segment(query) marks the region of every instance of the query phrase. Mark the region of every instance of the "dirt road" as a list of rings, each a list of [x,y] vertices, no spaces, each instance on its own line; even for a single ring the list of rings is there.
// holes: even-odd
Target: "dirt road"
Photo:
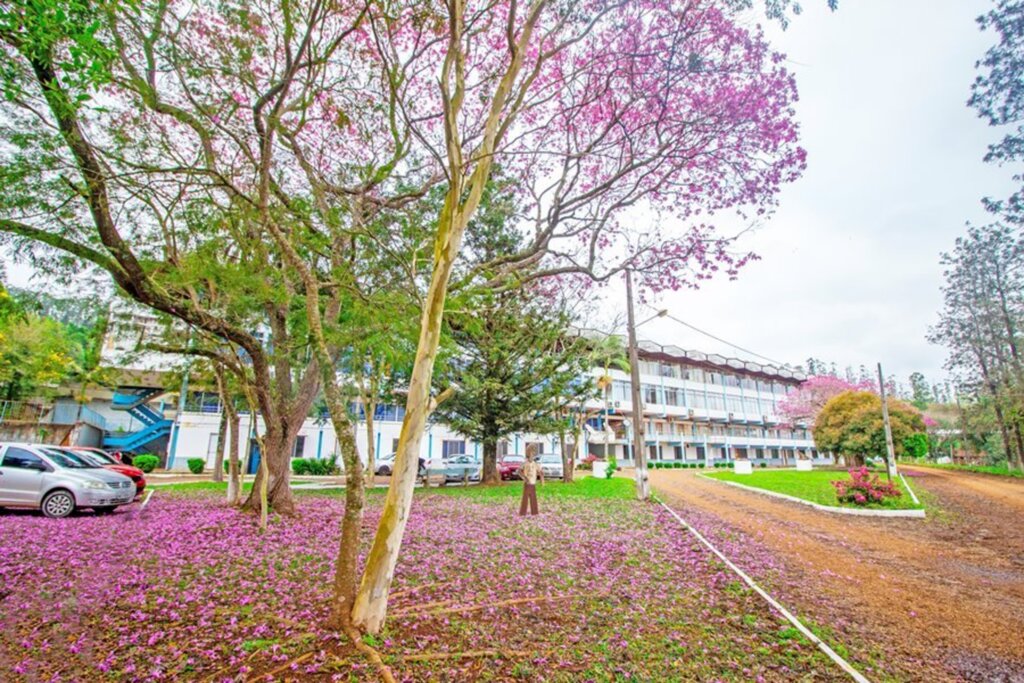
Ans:
[[[927,520],[852,517],[826,513],[704,479],[686,470],[653,470],[652,483],[667,503],[722,539],[740,532],[746,542],[767,549],[784,568],[763,578],[786,604],[819,625],[830,627],[838,641],[849,647],[851,657],[874,671],[874,679],[927,680],[1024,681],[1024,481],[940,470],[907,468],[903,471],[929,507]],[[732,558],[743,567],[743,557]]]

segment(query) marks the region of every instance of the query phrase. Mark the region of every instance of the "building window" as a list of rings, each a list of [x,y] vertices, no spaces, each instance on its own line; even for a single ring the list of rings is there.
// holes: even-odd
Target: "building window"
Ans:
[[[667,387],[664,391],[664,404],[670,406],[676,406],[680,405],[680,395],[682,394],[681,390],[671,387]]]
[[[305,447],[306,435],[300,435],[296,437],[294,445],[292,456],[294,458],[302,458],[304,453]]]
[[[442,457],[447,458],[452,456],[465,454],[465,448],[466,444],[464,440],[442,440]]]
[[[660,404],[658,387],[651,385],[644,385],[644,390],[645,394],[644,399],[647,404]]]
[[[704,446],[697,446],[696,448],[697,458],[701,460],[706,459],[706,452]]]
[[[397,438],[393,438],[392,441],[392,446],[391,453],[396,453],[398,450],[399,439]]]

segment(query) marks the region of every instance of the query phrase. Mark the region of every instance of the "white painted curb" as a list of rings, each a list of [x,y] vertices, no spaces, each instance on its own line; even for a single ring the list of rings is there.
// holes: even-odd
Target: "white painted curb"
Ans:
[[[911,497],[915,504],[920,504],[919,500],[912,488],[911,488],[901,472],[898,474],[904,486],[910,494]]]
[[[797,618],[753,581],[749,576],[733,563],[694,528],[663,502],[658,500],[659,504],[663,507],[685,528],[710,550],[743,580],[747,585],[761,596],[767,603],[781,614],[803,635],[809,640],[816,644],[818,648],[849,675],[856,683],[871,683],[868,679],[821,640],[805,626]]]
[[[858,516],[913,518],[925,518],[926,514],[923,509],[909,510],[886,510],[847,508],[823,505],[785,494],[745,485],[708,476],[702,473],[697,473],[699,477],[722,484],[728,485],[748,491],[781,499],[805,505],[821,511]],[[915,503],[919,504],[915,496],[911,494]]]

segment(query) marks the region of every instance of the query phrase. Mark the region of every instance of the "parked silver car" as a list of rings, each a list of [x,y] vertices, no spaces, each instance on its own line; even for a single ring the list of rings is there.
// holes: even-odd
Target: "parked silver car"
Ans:
[[[482,469],[481,464],[471,457],[464,454],[460,454],[444,459],[443,464],[444,473],[446,482],[471,481],[480,481]]]
[[[97,466],[71,453],[42,445],[18,443],[0,443],[0,506],[39,508],[46,517],[58,518],[68,516],[78,508],[87,507],[99,512],[109,512],[122,505],[131,503],[135,496],[135,485],[129,477]]]
[[[546,479],[562,479],[564,476],[564,471],[562,457],[557,454],[542,454],[538,456],[537,461]]]

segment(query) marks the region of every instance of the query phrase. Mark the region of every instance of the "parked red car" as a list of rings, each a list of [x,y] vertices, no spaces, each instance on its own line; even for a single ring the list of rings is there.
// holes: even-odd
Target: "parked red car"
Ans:
[[[122,463],[114,457],[101,449],[86,447],[70,447],[66,449],[81,457],[85,457],[99,466],[119,473],[129,477],[135,483],[137,496],[142,493],[146,485],[143,471],[136,467]]]
[[[498,463],[498,468],[501,479],[506,480],[518,479],[520,475],[520,470],[525,462],[525,458],[523,455],[511,454],[502,457]]]

